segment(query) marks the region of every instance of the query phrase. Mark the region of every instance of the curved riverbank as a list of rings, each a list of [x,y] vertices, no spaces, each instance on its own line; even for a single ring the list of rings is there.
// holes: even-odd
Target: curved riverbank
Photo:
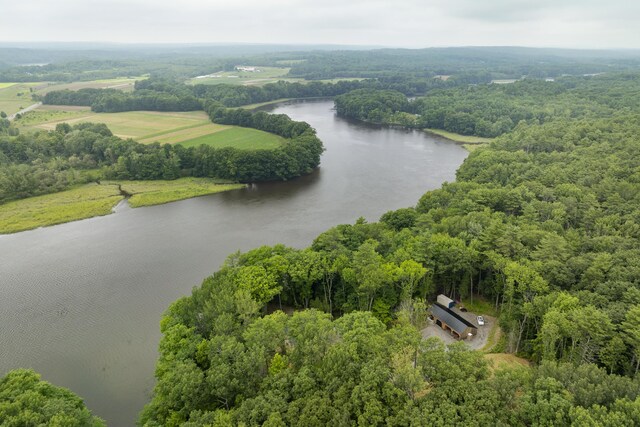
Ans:
[[[352,223],[361,216],[373,222],[388,210],[414,205],[423,193],[455,179],[456,170],[468,154],[463,148],[422,132],[376,127],[337,118],[331,101],[307,101],[282,104],[271,110],[311,124],[327,147],[321,166],[310,174],[290,181],[258,183],[242,189],[141,209],[125,209],[118,213],[0,237],[0,276],[3,280],[3,297],[0,301],[0,375],[16,367],[32,367],[42,374],[44,379],[68,388],[82,396],[93,413],[107,420],[108,425],[133,425],[154,384],[154,370],[160,333],[157,323],[169,305],[178,298],[191,292],[192,287],[219,268],[230,253],[278,243],[304,248],[322,232],[340,223]]]

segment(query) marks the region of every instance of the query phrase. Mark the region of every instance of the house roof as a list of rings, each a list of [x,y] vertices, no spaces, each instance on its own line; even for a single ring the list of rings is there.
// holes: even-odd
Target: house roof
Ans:
[[[471,323],[451,310],[437,303],[436,303],[431,307],[431,311],[433,315],[445,323],[456,332],[460,335],[462,335],[466,329],[470,327],[476,329],[476,326]]]

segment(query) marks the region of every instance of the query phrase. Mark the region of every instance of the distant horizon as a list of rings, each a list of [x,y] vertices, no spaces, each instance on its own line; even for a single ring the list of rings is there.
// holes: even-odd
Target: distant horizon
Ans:
[[[348,48],[362,50],[391,49],[421,50],[432,49],[497,48],[553,50],[598,51],[640,51],[640,47],[577,47],[559,46],[494,44],[496,45],[467,45],[463,44],[457,45],[436,45],[414,46],[392,45],[376,45],[340,43],[281,43],[241,41],[216,42],[198,41],[151,42],[143,41],[120,41],[98,40],[94,41],[78,40],[66,40],[44,41],[40,40],[26,41],[20,41],[0,40],[0,48],[35,48],[41,45],[67,45],[110,46],[125,47],[129,46],[186,47],[231,47],[235,46],[280,47],[305,47],[312,48],[316,47],[331,48]]]
[[[146,44],[255,43],[280,44],[370,46],[409,48],[481,46],[512,46],[590,50],[640,50],[640,3],[623,0],[540,0],[533,2],[522,0],[428,0],[398,0],[392,2],[361,0],[326,0],[321,3],[314,0],[287,0],[230,2],[219,0],[184,0],[177,2],[158,0],[103,0],[99,1],[73,0],[31,0],[27,2],[4,2],[0,19],[0,40],[13,43],[23,43],[55,40],[61,43],[123,43]]]

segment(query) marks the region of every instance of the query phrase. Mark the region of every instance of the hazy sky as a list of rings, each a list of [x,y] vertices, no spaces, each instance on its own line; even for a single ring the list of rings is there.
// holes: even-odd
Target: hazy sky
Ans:
[[[508,45],[595,48],[640,48],[640,1],[636,0],[225,0],[0,0],[0,41],[102,41],[125,42],[229,42],[317,44],[357,44],[414,47],[471,45]]]

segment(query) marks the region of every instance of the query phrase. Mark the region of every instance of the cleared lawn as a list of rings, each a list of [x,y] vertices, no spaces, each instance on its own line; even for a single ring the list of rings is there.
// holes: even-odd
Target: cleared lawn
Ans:
[[[112,208],[123,198],[116,185],[109,185],[88,184],[77,188],[52,194],[23,199],[0,205],[0,233],[5,234],[87,218],[109,214]]]
[[[230,190],[244,188],[246,184],[228,183],[222,183],[218,180],[203,178],[181,178],[181,179],[169,181],[124,181],[120,182],[123,190],[132,195],[128,203],[133,207],[137,207],[161,204]]]
[[[217,148],[230,147],[249,150],[254,149],[271,149],[279,147],[285,140],[279,136],[265,132],[249,128],[232,127],[232,128],[186,141],[179,144],[186,147],[192,147],[202,145],[209,145]]]

